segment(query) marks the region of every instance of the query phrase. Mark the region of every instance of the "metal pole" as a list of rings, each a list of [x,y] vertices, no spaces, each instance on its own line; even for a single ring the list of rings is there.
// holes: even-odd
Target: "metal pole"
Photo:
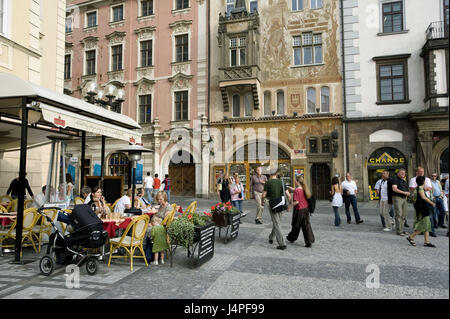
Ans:
[[[136,161],[133,161],[133,165],[132,176],[133,180],[132,181],[133,186],[132,191],[132,209],[134,209],[135,192],[136,186],[135,182],[136,166]]]
[[[105,143],[106,137],[102,135],[101,146],[101,175],[100,186],[103,190],[103,182],[105,174]]]
[[[20,159],[19,184],[20,182],[18,201],[17,212],[17,216],[15,248],[15,258],[14,262],[20,263],[22,244],[23,222],[24,205],[25,187],[26,162],[27,150],[28,109],[27,108],[27,100],[24,96],[22,99],[22,115],[21,136]]]
[[[84,131],[82,131],[81,150],[81,168],[80,166],[81,173],[79,187],[80,185],[80,198],[81,196],[81,191],[84,185],[85,173],[85,169],[84,171],[85,165],[85,156],[86,138],[86,132]]]
[[[53,140],[52,143],[50,157],[49,170],[47,178],[46,190],[45,197],[45,203],[47,203],[51,202],[51,193],[52,177],[54,161],[54,156],[56,144],[56,141]]]

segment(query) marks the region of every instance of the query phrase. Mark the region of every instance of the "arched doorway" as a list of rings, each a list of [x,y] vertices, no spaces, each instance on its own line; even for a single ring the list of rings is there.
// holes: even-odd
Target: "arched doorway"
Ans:
[[[446,148],[442,154],[441,153],[440,162],[440,172],[441,178],[444,176],[449,174],[449,148]]]
[[[264,174],[268,177],[269,166],[276,164],[278,169],[278,173],[280,177],[284,182],[286,186],[291,186],[292,177],[291,176],[291,163],[289,154],[277,145],[269,143],[271,142],[262,143],[265,148],[265,158],[259,158],[260,150],[259,151],[260,143],[258,142],[250,142],[237,150],[233,155],[232,163],[228,164],[228,171],[231,177],[235,173],[239,174],[242,183],[246,190],[246,198],[251,199],[250,186],[250,179],[255,173],[257,167],[261,166]],[[276,151],[276,155],[272,154]],[[260,151],[263,153],[264,149]]]
[[[182,150],[178,152],[178,153],[174,155],[170,162],[169,167],[169,177],[171,181],[171,195],[178,196],[195,196],[196,184],[195,165],[194,160],[191,154],[188,156],[183,156]]]
[[[329,192],[331,188],[331,182],[330,169],[327,163],[319,163],[317,164],[313,164],[311,170],[311,182],[312,188],[311,190],[316,199],[324,200],[329,198]]]

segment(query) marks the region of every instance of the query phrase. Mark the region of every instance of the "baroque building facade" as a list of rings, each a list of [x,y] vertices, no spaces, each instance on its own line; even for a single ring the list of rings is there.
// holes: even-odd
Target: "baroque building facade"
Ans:
[[[103,101],[109,95],[118,97],[120,92],[124,94],[120,104],[114,104],[111,109],[135,119],[141,126],[143,146],[152,149],[152,153],[143,154],[143,158],[137,165],[136,184],[142,184],[145,173],[158,174],[162,180],[167,173],[172,177],[172,195],[202,196],[208,193],[208,174],[202,162],[202,130],[206,130],[208,113],[207,102],[208,98],[207,85],[208,81],[207,0],[173,0],[165,1],[143,0],[72,0],[66,10],[66,41],[65,92],[81,99],[88,97],[90,91],[94,91],[97,102],[100,98],[99,91],[103,91]],[[108,140],[104,159],[105,175],[123,176],[125,188],[131,186],[131,168],[125,154],[116,150],[126,146],[122,142]],[[80,165],[85,165],[86,175],[100,175],[102,140],[87,136],[86,163],[73,162],[78,177]],[[69,150],[75,159],[80,157],[78,145],[73,144]]]
[[[257,166],[262,166],[265,174],[276,168],[286,185],[292,185],[296,175],[303,174],[319,200],[328,198],[331,177],[335,175],[343,176],[342,113],[342,81],[340,63],[339,5],[337,1],[327,0],[294,1],[290,0],[246,1],[220,0],[211,2],[211,24],[210,137],[211,154],[210,173],[210,192],[215,192],[216,179],[227,171],[230,175],[238,172],[246,189],[246,198],[251,197],[249,180]]]
[[[449,85],[448,20],[449,0],[420,1],[394,0],[370,0],[360,1],[342,0],[344,63],[344,112],[345,134],[344,142],[347,146],[345,156],[346,167],[351,172],[359,187],[359,200],[367,200],[374,197],[370,191],[380,177],[382,170],[387,169],[394,175],[399,168],[407,169],[407,178],[415,177],[415,167],[419,165],[424,167],[426,176],[436,171],[442,177],[448,174],[448,147],[449,143],[448,130]]]

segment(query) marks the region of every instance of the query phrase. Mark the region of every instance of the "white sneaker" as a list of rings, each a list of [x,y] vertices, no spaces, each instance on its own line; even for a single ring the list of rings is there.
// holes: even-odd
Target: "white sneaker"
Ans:
[[[151,262],[151,265],[158,265],[158,261],[153,261],[155,262]]]
[[[386,228],[382,229],[386,232],[391,231],[393,230],[390,228]]]
[[[161,260],[160,263],[162,265],[166,264],[165,263],[164,260]]]

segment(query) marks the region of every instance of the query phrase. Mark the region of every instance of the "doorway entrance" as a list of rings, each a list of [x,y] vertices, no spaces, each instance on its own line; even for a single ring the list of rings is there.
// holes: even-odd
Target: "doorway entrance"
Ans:
[[[177,161],[175,162],[171,160],[169,167],[169,177],[171,180],[171,195],[178,196],[195,196],[196,185],[195,180],[196,180],[195,169],[195,164],[192,155],[190,156],[189,162]],[[177,155],[181,156],[180,154]]]
[[[330,169],[327,163],[320,163],[318,164],[313,164],[311,171],[312,193],[318,199],[323,200],[329,198],[329,192],[331,189],[331,182]]]

